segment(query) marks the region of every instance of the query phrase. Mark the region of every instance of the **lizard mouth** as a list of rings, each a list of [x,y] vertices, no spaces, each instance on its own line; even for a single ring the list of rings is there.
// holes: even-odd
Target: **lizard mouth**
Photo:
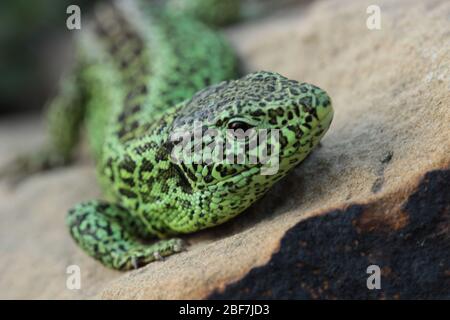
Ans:
[[[250,169],[238,172],[224,179],[219,180],[215,183],[211,183],[206,185],[206,189],[213,192],[220,186],[227,185],[236,187],[235,186],[244,179],[255,175],[260,173],[260,167],[252,167]],[[196,188],[194,183],[187,177],[187,173],[183,170],[181,166],[173,164],[174,170],[179,179],[179,183],[183,190],[188,193],[192,193],[196,189],[201,190],[200,188]]]
[[[259,167],[252,167],[247,170],[240,171],[235,174],[217,182],[216,184],[212,184],[208,186],[209,190],[213,191],[218,187],[227,185],[230,188],[236,188],[243,187],[239,185],[242,180],[252,177],[260,173],[260,171],[261,171]]]

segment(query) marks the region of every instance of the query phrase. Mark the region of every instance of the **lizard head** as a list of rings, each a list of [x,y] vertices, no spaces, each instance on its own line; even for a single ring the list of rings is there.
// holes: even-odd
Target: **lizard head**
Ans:
[[[313,85],[290,80],[276,73],[266,72],[255,72],[237,80],[225,82],[205,88],[194,95],[193,98],[183,104],[172,124],[173,140],[177,142],[174,148],[179,167],[193,189],[206,190],[220,197],[222,205],[231,207],[235,214],[245,209],[305,158],[316,146],[329,127],[333,117],[333,111],[330,98],[326,92]]]

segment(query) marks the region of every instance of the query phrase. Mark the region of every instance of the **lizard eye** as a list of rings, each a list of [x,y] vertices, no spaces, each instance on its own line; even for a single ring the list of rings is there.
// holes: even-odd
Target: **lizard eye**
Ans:
[[[235,130],[236,130],[240,129],[244,131],[244,132],[253,127],[249,124],[243,121],[239,121],[239,120],[237,121],[233,121],[228,124],[228,129]]]

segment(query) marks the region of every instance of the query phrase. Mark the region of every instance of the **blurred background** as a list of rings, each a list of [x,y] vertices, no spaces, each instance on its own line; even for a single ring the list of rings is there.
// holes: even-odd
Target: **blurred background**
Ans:
[[[71,4],[76,4],[86,10],[90,10],[95,1],[83,0],[76,1],[70,0],[40,0],[36,1],[22,0],[7,0],[0,2],[0,58],[0,115],[11,113],[26,112],[42,108],[51,93],[55,91],[57,81],[64,65],[70,57],[70,44],[73,33],[65,28],[67,19],[66,8]]]
[[[0,6],[0,116],[15,113],[22,113],[40,110],[49,98],[55,94],[58,81],[62,71],[71,58],[71,39],[78,30],[67,30],[66,25],[66,8],[73,4],[80,6],[81,10],[81,20],[88,18],[90,12],[99,0],[40,0],[36,1],[22,0],[2,0]],[[312,1],[306,0],[242,0],[242,15],[244,20],[262,18],[265,13],[283,9],[290,5],[301,2],[306,3]],[[159,0],[147,0],[151,2]]]

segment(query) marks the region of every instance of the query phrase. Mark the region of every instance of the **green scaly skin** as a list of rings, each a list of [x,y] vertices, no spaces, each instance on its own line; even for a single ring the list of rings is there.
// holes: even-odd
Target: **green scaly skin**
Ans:
[[[127,10],[119,5],[99,8],[92,24],[84,30],[78,42],[78,62],[72,74],[63,83],[60,94],[50,105],[50,141],[44,161],[36,161],[42,166],[52,167],[69,160],[78,137],[78,130],[82,121],[86,124],[89,140],[97,163],[99,179],[108,201],[93,200],[76,205],[68,214],[67,222],[71,235],[82,249],[108,267],[123,270],[135,268],[182,250],[182,241],[172,236],[193,232],[218,225],[236,216],[262,196],[313,150],[329,127],[333,114],[330,98],[324,91],[312,85],[287,79],[279,74],[268,72],[256,72],[234,81],[229,79],[236,78],[236,59],[233,52],[221,36],[190,16],[157,9],[137,3],[136,10]],[[261,164],[227,164],[222,163],[202,164],[176,163],[169,158],[174,145],[170,135],[177,130],[193,131],[195,121],[200,121],[204,127],[223,133],[237,122],[247,128],[280,130],[279,171],[272,175],[261,175]],[[216,0],[202,0],[202,5],[213,4]],[[161,239],[151,244],[145,241],[155,237]],[[211,6],[202,11],[202,15],[215,7]]]

